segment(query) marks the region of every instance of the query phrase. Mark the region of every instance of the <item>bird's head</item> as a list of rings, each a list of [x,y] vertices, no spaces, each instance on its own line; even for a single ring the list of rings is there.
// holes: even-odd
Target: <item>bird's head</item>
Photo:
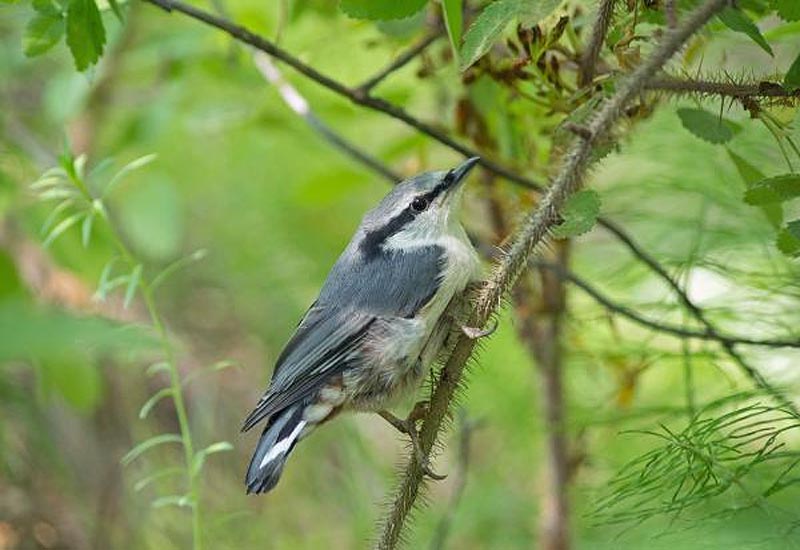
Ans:
[[[479,161],[479,157],[472,157],[449,171],[426,172],[400,182],[392,190],[377,206],[365,215],[359,230],[361,238],[359,247],[366,256],[378,253],[383,249],[410,248],[432,244],[458,224],[457,211],[460,200],[462,184],[470,171]]]

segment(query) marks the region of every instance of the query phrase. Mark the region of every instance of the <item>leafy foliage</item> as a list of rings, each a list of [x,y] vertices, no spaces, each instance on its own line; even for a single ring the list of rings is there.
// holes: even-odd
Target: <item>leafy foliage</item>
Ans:
[[[552,232],[554,237],[559,238],[566,238],[579,236],[589,231],[595,224],[600,211],[600,199],[598,193],[592,190],[583,190],[570,197],[562,211],[563,223],[555,227]]]
[[[745,500],[744,506],[765,506],[763,499],[800,482],[795,468],[800,464],[800,452],[786,449],[786,438],[800,430],[800,419],[791,411],[758,403],[740,407],[716,416],[710,412],[720,404],[716,402],[706,407],[681,430],[674,430],[663,424],[658,431],[647,430],[627,432],[655,437],[660,445],[628,463],[610,484],[608,494],[598,501],[593,517],[601,522],[614,524],[645,521],[659,515],[669,515],[676,519],[714,498],[736,490]],[[745,477],[753,478],[753,471],[767,467],[778,469],[779,473],[762,486],[748,486]]]
[[[426,5],[427,0],[340,0],[340,7],[343,12],[352,17],[364,19],[379,20],[388,20],[405,18],[415,14]]]
[[[756,25],[747,15],[743,10],[731,7],[729,7],[719,14],[720,20],[730,29],[744,34],[748,36],[766,52],[773,57],[774,54],[771,47],[762,34]]]
[[[684,127],[697,137],[713,144],[724,144],[731,140],[739,129],[729,122],[703,109],[697,108],[679,108],[677,113]]]
[[[66,41],[72,53],[77,71],[82,71],[97,62],[102,54],[106,41],[105,28],[95,0],[71,0],[67,9],[66,24]]]
[[[63,38],[65,31],[65,15],[49,0],[36,0],[32,4],[37,14],[27,23],[22,44],[24,54],[31,57],[43,54],[53,47]]]

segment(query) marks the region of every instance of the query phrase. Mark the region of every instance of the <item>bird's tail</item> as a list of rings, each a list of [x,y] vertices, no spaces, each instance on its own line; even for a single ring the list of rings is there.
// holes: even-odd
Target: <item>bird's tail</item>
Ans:
[[[265,493],[274,488],[280,478],[285,462],[307,425],[303,418],[304,407],[301,403],[287,408],[273,416],[268,423],[261,436],[247,471],[246,478],[247,493]]]

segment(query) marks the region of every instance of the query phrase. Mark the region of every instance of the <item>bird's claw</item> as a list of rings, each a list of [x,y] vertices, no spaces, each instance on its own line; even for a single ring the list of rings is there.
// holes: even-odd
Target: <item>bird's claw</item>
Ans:
[[[460,327],[462,332],[470,339],[475,340],[489,336],[493,334],[497,330],[498,326],[498,322],[496,319],[492,319],[489,326],[485,328],[481,328],[465,326]]]
[[[429,459],[425,454],[422,448],[419,438],[419,432],[416,426],[417,422],[422,419],[428,408],[428,401],[421,401],[415,404],[414,408],[405,419],[401,419],[387,411],[379,411],[378,414],[393,426],[397,430],[409,436],[414,452],[415,458],[421,469],[424,475],[438,481],[445,479],[447,476],[434,472],[431,468]]]

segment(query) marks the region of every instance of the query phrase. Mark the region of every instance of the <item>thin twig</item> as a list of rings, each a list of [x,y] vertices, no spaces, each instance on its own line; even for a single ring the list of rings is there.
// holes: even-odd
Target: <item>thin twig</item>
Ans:
[[[725,339],[708,319],[704,311],[693,302],[679,284],[659,263],[613,223],[606,223],[604,227],[613,233],[633,251],[639,259],[649,266],[652,271],[659,275],[675,293],[686,309],[691,313],[693,317],[703,325],[708,333],[720,342],[727,354],[756,385],[774,397],[781,403],[799,414],[796,407],[791,403],[758,372],[753,366],[749,365],[735,348],[736,342]]]
[[[314,114],[305,98],[289,83],[283,79],[282,74],[272,62],[270,57],[261,51],[255,51],[253,55],[254,62],[259,71],[266,80],[276,87],[282,98],[289,108],[302,118],[317,132],[337,149],[364,165],[391,182],[399,182],[402,178],[384,164],[360,148],[356,147],[330,128]]]
[[[441,31],[432,32],[426,36],[399,56],[383,69],[357,87],[356,90],[362,94],[368,95],[371,90],[390,75],[403,67],[418,56],[442,35]]]
[[[594,77],[596,67],[599,57],[611,20],[614,8],[615,0],[601,0],[586,48],[581,58],[578,76],[578,85],[582,87],[591,83]]]
[[[589,124],[590,139],[575,139],[559,172],[542,198],[538,209],[527,218],[515,236],[506,256],[497,264],[479,296],[469,326],[483,326],[495,312],[525,266],[533,250],[560,221],[558,213],[568,197],[581,188],[593,148],[599,140],[605,138],[613,125],[620,117],[627,103],[641,92],[645,83],[657,73],[674,53],[717,12],[725,6],[728,0],[707,0],[704,4],[689,15],[683,25],[666,33],[661,42],[649,57],[638,66],[628,78],[622,81],[616,93],[602,105]],[[423,451],[426,455],[431,452],[460,381],[466,364],[475,346],[474,341],[462,335],[458,339],[451,354],[444,367],[430,397],[428,412],[422,423],[420,438]],[[424,477],[420,462],[413,457],[409,457],[392,505],[383,521],[377,547],[384,550],[395,548],[401,536],[407,518],[416,501]]]
[[[640,325],[662,333],[668,334],[685,339],[693,339],[717,342],[721,344],[727,343],[733,345],[738,344],[774,348],[800,348],[800,339],[789,340],[781,339],[756,339],[739,336],[723,334],[719,332],[711,332],[707,330],[695,330],[672,324],[655,321],[630,308],[615,301],[605,295],[583,278],[573,272],[566,270],[555,264],[541,261],[533,261],[530,265],[551,270],[560,277],[572,283],[609,311],[620,315]]]

